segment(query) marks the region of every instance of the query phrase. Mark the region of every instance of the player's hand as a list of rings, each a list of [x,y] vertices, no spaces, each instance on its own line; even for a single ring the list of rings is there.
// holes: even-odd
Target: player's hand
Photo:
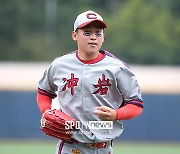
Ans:
[[[114,121],[116,118],[116,111],[113,109],[109,107],[105,106],[100,106],[102,107],[96,107],[94,111],[94,112],[98,117],[100,119],[106,121]]]

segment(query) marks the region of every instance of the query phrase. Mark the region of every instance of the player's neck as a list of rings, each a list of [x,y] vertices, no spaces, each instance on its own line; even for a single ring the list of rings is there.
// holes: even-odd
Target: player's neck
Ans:
[[[79,59],[86,61],[91,60],[92,60],[98,57],[99,53],[100,52],[90,53],[86,53],[79,51],[77,53]]]
[[[97,53],[96,57],[94,56],[93,58],[89,59],[90,58],[82,59],[81,56],[80,58],[78,53],[77,51],[77,56],[79,60],[86,64],[92,64],[97,62],[101,60],[101,58],[102,60],[104,56],[105,55],[99,52]],[[94,57],[95,57],[95,58],[94,59]]]

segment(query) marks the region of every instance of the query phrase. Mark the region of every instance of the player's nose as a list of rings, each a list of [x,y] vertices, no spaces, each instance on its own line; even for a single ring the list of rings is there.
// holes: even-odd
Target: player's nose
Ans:
[[[90,36],[91,41],[92,40],[95,40],[97,36],[96,37],[96,33],[92,33]]]

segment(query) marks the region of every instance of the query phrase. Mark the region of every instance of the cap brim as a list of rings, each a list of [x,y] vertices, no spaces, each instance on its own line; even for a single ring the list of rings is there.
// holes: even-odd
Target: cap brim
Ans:
[[[86,22],[78,26],[77,28],[82,28],[93,22],[98,22],[96,23],[102,24],[100,25],[104,28],[107,28],[106,24],[102,21],[100,20],[92,20],[87,22]]]

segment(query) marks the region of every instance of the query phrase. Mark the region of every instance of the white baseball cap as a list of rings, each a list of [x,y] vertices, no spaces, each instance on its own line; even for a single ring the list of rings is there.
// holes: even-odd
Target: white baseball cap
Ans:
[[[89,24],[89,23],[93,22],[97,22],[101,24],[103,28],[106,28],[107,27],[104,21],[103,20],[103,19],[100,15],[93,11],[89,10],[89,11],[84,12],[78,15],[74,23],[74,30],[75,32],[78,28],[82,28]]]

